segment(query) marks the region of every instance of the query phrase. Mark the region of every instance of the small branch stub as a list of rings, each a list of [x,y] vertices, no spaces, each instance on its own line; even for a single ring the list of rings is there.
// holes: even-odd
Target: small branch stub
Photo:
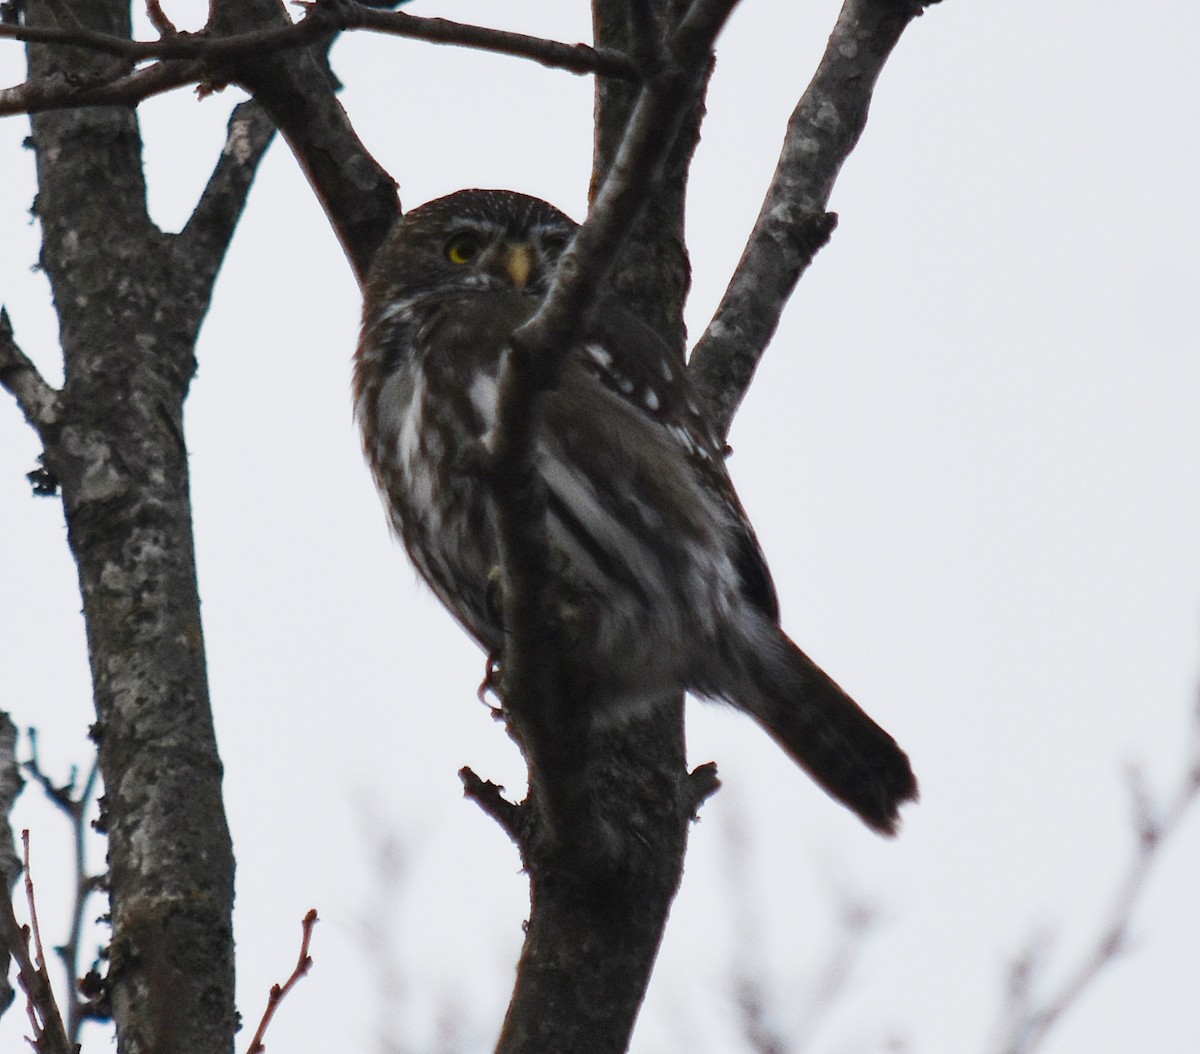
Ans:
[[[9,391],[31,426],[45,439],[45,431],[53,427],[61,418],[62,409],[58,391],[45,381],[36,367],[15,342],[12,324],[6,309],[0,305],[0,386]]]
[[[480,777],[469,767],[464,767],[458,772],[464,788],[464,796],[474,801],[490,817],[494,819],[515,844],[521,847],[523,809],[521,805],[511,802],[503,796],[503,787]]]

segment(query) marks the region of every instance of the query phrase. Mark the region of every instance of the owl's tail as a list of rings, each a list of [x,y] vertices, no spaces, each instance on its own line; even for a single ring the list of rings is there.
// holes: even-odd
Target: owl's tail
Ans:
[[[779,629],[773,626],[768,640],[753,651],[753,656],[740,672],[739,685],[729,693],[732,703],[750,714],[828,794],[851,809],[871,828],[890,837],[897,832],[899,806],[918,797],[918,785],[906,755],[891,736],[873,721],[844,691]]]

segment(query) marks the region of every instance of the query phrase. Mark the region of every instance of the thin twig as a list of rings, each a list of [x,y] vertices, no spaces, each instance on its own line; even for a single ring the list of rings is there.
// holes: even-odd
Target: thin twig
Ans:
[[[1104,970],[1126,950],[1132,918],[1146,890],[1154,865],[1161,859],[1163,846],[1180,828],[1189,811],[1200,796],[1200,704],[1193,714],[1190,750],[1184,774],[1166,806],[1156,810],[1148,798],[1136,772],[1131,773],[1131,798],[1133,803],[1135,843],[1131,861],[1098,934],[1056,990],[1038,1000],[1033,992],[1037,966],[1043,956],[1035,946],[1025,950],[1010,972],[1008,1005],[997,1050],[1000,1054],[1030,1054],[1041,1047],[1048,1034],[1077,1003]]]
[[[595,74],[636,80],[636,71],[626,56],[611,51],[437,18],[426,18],[374,8],[348,0],[320,0],[306,5],[305,17],[288,25],[219,36],[206,31],[191,33],[163,32],[157,41],[138,41],[106,33],[76,28],[0,24],[0,37],[32,43],[81,47],[130,61],[198,59],[214,63],[271,52],[308,47],[335,32],[361,30],[493,52],[533,60],[545,66],[579,74]]]
[[[739,815],[736,799],[730,806],[724,834],[727,878],[731,897],[731,924],[739,945],[731,979],[738,1022],[747,1047],[756,1054],[798,1054],[813,1049],[820,1028],[842,999],[860,961],[869,938],[876,932],[879,913],[864,897],[843,893],[838,904],[839,926],[798,1010],[793,986],[788,986],[786,999],[774,995],[780,987],[763,974],[763,946],[769,929],[759,903],[751,896],[750,865],[745,818]]]
[[[73,766],[67,783],[60,785],[55,783],[40,766],[37,731],[31,727],[29,734],[31,757],[24,765],[25,770],[43,790],[47,797],[67,815],[72,828],[76,886],[69,933],[66,942],[55,949],[64,966],[71,984],[67,1006],[67,1032],[72,1045],[78,1043],[83,1021],[96,1007],[79,998],[75,982],[81,977],[80,951],[88,903],[92,895],[103,887],[103,876],[89,874],[87,857],[88,813],[94,798],[99,778],[99,759],[94,757],[83,786],[77,790],[78,771]]]
[[[247,1054],[260,1054],[265,1048],[263,1037],[279,1005],[289,992],[310,969],[313,963],[309,950],[313,929],[318,918],[316,909],[310,909],[302,921],[302,941],[297,963],[291,974],[282,986],[277,984],[272,986],[265,1011],[248,1049]]]
[[[28,1040],[37,1054],[75,1054],[75,1049],[68,1037],[48,976],[38,930],[33,884],[29,867],[29,833],[26,829],[22,834],[24,849],[25,889],[32,926],[22,926],[17,920],[11,899],[5,890],[0,899],[0,941],[7,945],[18,966],[18,980],[26,994],[28,1018],[34,1035]]]
[[[401,12],[382,11],[359,4],[350,4],[342,28],[367,30],[431,42],[478,49],[533,60],[545,66],[579,74],[592,74],[637,80],[637,72],[628,58],[619,52],[595,48],[581,43],[569,44],[512,32],[459,23],[439,18],[422,18]]]
[[[81,82],[59,76],[31,80],[10,88],[0,89],[0,116],[88,106],[111,105],[134,106],[147,99],[182,86],[202,82],[208,75],[208,66],[201,60],[171,60],[160,62],[126,74],[120,66],[106,77]]]
[[[41,972],[45,973],[46,967],[43,945],[41,940],[40,927],[37,915],[33,883],[30,865],[30,832],[25,828],[22,832],[22,842],[25,890],[30,916],[30,922],[35,960],[35,966]]]

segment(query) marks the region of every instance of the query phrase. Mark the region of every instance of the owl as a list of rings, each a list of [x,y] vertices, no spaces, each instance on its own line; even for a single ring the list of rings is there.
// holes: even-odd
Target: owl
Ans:
[[[900,804],[917,797],[917,784],[904,751],[780,629],[778,600],[762,553],[727,473],[723,444],[713,433],[684,367],[662,338],[610,295],[601,296],[576,342],[561,348],[561,379],[544,397],[532,461],[544,487],[549,561],[545,627],[568,676],[573,704],[586,708],[588,722],[599,723],[683,691],[725,702],[750,715],[822,788],[879,833],[895,834]],[[414,209],[397,221],[377,255],[366,288],[361,336],[355,357],[353,391],[364,451],[389,517],[417,570],[461,625],[491,654],[503,656],[505,634],[496,589],[499,556],[493,495],[479,460],[495,443],[500,376],[509,336],[536,313],[578,224],[544,201],[504,190],[463,190]]]

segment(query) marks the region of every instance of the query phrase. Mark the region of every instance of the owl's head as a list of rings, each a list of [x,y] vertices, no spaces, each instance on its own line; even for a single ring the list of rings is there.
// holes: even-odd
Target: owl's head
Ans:
[[[420,206],[397,220],[377,255],[368,282],[367,303],[383,306],[432,292],[444,297],[459,292],[502,288],[532,295],[544,295],[558,259],[579,225],[545,201],[509,191],[472,189],[457,192]]]

